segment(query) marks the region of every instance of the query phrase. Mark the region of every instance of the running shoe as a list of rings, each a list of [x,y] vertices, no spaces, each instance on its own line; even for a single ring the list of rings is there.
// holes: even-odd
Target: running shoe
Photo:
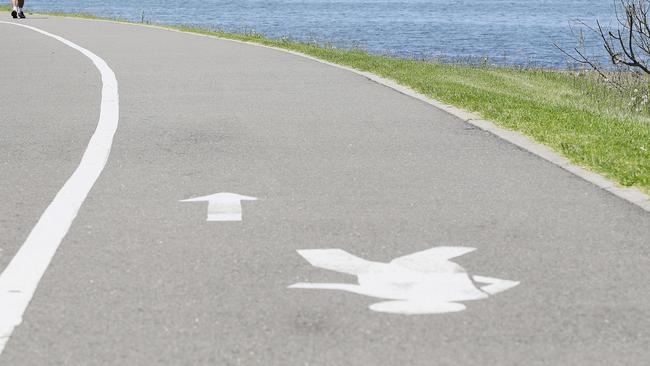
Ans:
[[[18,13],[18,17],[22,19],[25,19],[26,17],[23,11],[19,11]]]
[[[17,18],[17,14],[16,10],[13,10],[11,13],[12,17],[15,19]]]

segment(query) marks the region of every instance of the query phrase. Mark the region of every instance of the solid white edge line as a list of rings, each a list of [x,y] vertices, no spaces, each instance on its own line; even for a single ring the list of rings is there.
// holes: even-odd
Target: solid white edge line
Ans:
[[[156,25],[132,23],[105,19],[97,19],[75,18],[63,16],[57,16],[62,18],[119,24],[149,28],[215,39],[276,50],[309,59],[313,61],[357,74],[377,83],[424,102],[437,108],[501,139],[507,141],[532,154],[539,157],[564,170],[626,201],[635,205],[645,211],[650,213],[650,196],[633,187],[622,187],[602,175],[572,163],[566,158],[545,145],[536,142],[529,137],[518,132],[500,127],[493,122],[483,119],[478,115],[444,103],[424,95],[410,88],[391,80],[372,73],[333,63],[299,52],[251,42],[230,39],[211,35],[188,32]]]
[[[118,84],[114,73],[104,60],[88,50],[66,39],[34,27],[10,22],[0,21],[0,23],[23,27],[53,38],[78,51],[90,59],[101,74],[102,86],[100,115],[97,127],[89,142],[79,165],[54,198],[31,231],[28,237],[0,276],[0,355],[15,327],[22,323],[22,317],[33,296],[37,286],[91,189],[106,165],[119,119],[119,105]]]

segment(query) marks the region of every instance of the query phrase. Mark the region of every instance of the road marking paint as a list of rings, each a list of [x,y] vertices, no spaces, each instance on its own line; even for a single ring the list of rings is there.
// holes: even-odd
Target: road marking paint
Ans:
[[[118,84],[114,73],[105,61],[90,51],[64,38],[31,26],[1,21],[0,23],[23,27],[53,38],[78,51],[90,59],[101,74],[102,86],[100,115],[97,127],[89,142],[79,165],[45,210],[25,241],[12,260],[0,276],[0,354],[2,352],[15,327],[21,323],[23,315],[33,296],[37,286],[91,189],[106,165],[119,119],[119,103]]]
[[[182,200],[179,202],[208,202],[208,206],[207,221],[242,221],[242,212],[241,201],[254,201],[258,198],[232,193],[223,192],[205,196]]]
[[[374,311],[399,314],[430,314],[456,312],[464,310],[466,306],[457,302],[483,299],[516,286],[519,282],[481,276],[470,277],[463,267],[449,260],[475,250],[475,248],[442,246],[396,258],[388,263],[369,261],[355,256],[340,249],[297,250],[299,254],[315,267],[358,276],[358,284],[330,283],[295,283],[288,288],[340,290],[388,300],[370,305],[370,309]],[[477,289],[473,281],[487,285]]]
[[[507,290],[519,284],[519,282],[508,280],[502,280],[500,279],[481,276],[472,276],[472,279],[476,282],[480,283],[487,284],[486,286],[481,286],[480,289],[488,294],[493,295]]]

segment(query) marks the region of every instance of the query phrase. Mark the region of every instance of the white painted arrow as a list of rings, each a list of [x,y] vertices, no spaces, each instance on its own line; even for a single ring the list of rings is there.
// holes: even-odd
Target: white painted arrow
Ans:
[[[207,221],[242,221],[242,212],[241,201],[254,201],[258,198],[232,193],[223,192],[210,195],[182,200],[179,202],[208,202],[208,208]]]
[[[299,250],[298,253],[314,266],[325,269],[358,276],[358,284],[342,283],[296,283],[288,288],[340,290],[388,300],[370,305],[370,309],[374,311],[401,314],[429,314],[462,311],[467,307],[459,301],[477,300],[482,299],[517,286],[519,282],[481,276],[470,276],[463,267],[449,260],[475,250],[474,248],[460,247],[436,247],[431,249],[396,258],[388,263],[369,261],[355,256],[340,249]],[[477,283],[485,284],[478,288]]]

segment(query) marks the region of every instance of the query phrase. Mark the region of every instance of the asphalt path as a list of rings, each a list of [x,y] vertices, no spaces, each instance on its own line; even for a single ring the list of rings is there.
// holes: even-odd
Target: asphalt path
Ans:
[[[0,359],[4,365],[645,365],[650,358],[650,214],[551,164],[427,104],[349,72],[280,51],[228,41],[138,26],[76,19],[43,17],[23,22],[79,44],[103,58],[114,71],[119,82],[120,120],[109,161],[72,225]],[[75,169],[98,121],[101,77],[90,61],[75,50],[31,30],[0,23],[0,61],[0,270],[6,267],[60,187]],[[464,302],[465,312],[428,315],[385,314],[367,309],[377,299],[339,291],[288,289],[295,282],[355,282],[355,277],[313,267],[295,251],[301,249],[339,248],[367,259],[385,262],[400,256],[442,245],[474,247],[478,250],[454,260],[472,273],[522,282],[519,286],[484,300]],[[207,222],[205,204],[178,201],[219,192],[233,192],[259,198],[243,203],[243,222]]]

